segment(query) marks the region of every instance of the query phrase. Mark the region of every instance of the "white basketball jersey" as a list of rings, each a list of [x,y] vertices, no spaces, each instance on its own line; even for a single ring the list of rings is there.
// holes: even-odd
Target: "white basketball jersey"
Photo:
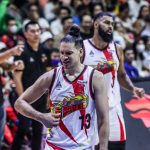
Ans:
[[[56,68],[55,77],[53,81],[52,86],[50,89],[50,103],[51,111],[54,112],[59,112],[61,113],[61,117],[62,119],[59,125],[60,126],[54,127],[52,128],[46,142],[47,144],[48,145],[54,149],[61,150],[81,150],[86,149],[92,146],[93,142],[93,135],[97,129],[95,129],[95,103],[93,99],[91,87],[92,87],[92,78],[94,70],[92,67],[85,66],[84,70],[82,72],[79,76],[78,78],[71,82],[66,77],[62,66]]]
[[[91,43],[91,39],[86,39],[88,40],[84,40],[84,45],[85,55],[84,59],[83,64],[91,66],[95,68],[104,74],[104,77],[106,81],[107,86],[109,103],[109,107],[111,108],[115,106],[119,103],[120,103],[121,98],[120,93],[120,87],[118,81],[117,72],[119,65],[119,61],[117,53],[114,42],[111,42],[106,49],[102,50],[100,50],[94,46],[92,42]]]

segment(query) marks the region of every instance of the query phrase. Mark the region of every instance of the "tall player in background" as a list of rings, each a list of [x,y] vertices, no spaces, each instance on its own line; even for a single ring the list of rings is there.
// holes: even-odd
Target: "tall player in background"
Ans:
[[[45,150],[92,150],[95,131],[95,121],[95,117],[96,109],[100,120],[99,125],[99,138],[100,146],[99,150],[108,150],[109,125],[108,118],[109,115],[106,89],[104,79],[102,73],[99,72],[91,67],[86,66],[80,63],[80,58],[82,57],[83,53],[82,47],[83,45],[80,35],[80,30],[78,26],[73,26],[70,30],[69,34],[64,37],[61,41],[60,48],[60,55],[62,66],[58,67],[43,75],[30,87],[19,97],[15,104],[16,110],[23,115],[38,121],[45,125],[46,127],[51,129],[51,131],[47,138]],[[51,113],[41,113],[33,108],[30,104],[36,101],[45,91],[49,90],[50,97],[49,97]]]
[[[123,116],[122,109],[120,101],[121,101],[120,90],[120,86],[132,93],[133,93],[134,96],[141,97],[143,96],[145,92],[142,88],[138,88],[133,85],[126,73],[124,67],[123,51],[122,49],[118,44],[114,43],[112,39],[113,35],[114,17],[112,16],[108,13],[103,12],[98,14],[97,14],[94,19],[94,34],[92,38],[90,39],[84,40],[84,46],[85,54],[83,60],[83,64],[92,66],[95,68],[99,71],[103,73],[106,80],[109,105],[109,121],[110,125],[109,126],[110,130],[109,143],[109,150],[125,150],[125,143],[126,139],[125,126]]]

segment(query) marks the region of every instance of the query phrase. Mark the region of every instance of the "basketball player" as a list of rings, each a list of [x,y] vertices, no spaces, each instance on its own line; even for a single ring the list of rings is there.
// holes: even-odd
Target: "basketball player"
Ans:
[[[46,143],[45,150],[92,150],[92,146],[95,139],[93,138],[96,130],[95,125],[96,120],[95,116],[95,109],[100,119],[99,126],[99,138],[100,146],[99,150],[108,150],[109,125],[108,118],[109,114],[108,107],[108,103],[106,89],[104,79],[102,73],[99,72],[91,67],[86,66],[80,63],[80,59],[83,54],[82,46],[82,41],[79,35],[80,31],[79,27],[75,25],[71,27],[69,34],[64,37],[61,41],[60,46],[60,55],[62,66],[58,67],[43,75],[29,88],[18,98],[15,104],[15,108],[18,112],[27,117],[31,118],[40,122],[48,128],[49,128],[49,134],[47,137]],[[35,110],[30,104],[36,101],[45,91],[49,90],[49,97],[50,107],[51,113],[42,113]]]
[[[120,91],[120,85],[125,89],[132,93],[133,93],[134,96],[141,97],[143,96],[145,92],[142,88],[138,88],[134,86],[125,72],[124,67],[123,52],[120,46],[112,41],[113,33],[114,19],[113,15],[112,17],[109,13],[102,12],[102,13],[97,14],[94,19],[94,34],[92,38],[90,39],[84,40],[84,49],[85,51],[83,60],[83,64],[92,66],[104,74],[104,77],[106,81],[109,105],[109,127],[110,131],[109,140],[109,150],[125,150],[125,143],[126,139],[125,126],[122,112]]]

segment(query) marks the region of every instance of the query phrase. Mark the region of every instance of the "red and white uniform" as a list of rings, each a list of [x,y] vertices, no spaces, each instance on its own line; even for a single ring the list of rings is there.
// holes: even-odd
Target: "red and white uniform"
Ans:
[[[110,127],[110,135],[109,140],[112,141],[121,141],[125,140],[125,127],[124,122],[121,105],[120,104],[121,99],[119,82],[118,81],[117,73],[119,65],[119,58],[116,49],[115,43],[113,42],[109,43],[109,44],[106,49],[102,50],[99,49],[95,47],[91,41],[91,39],[86,39],[88,40],[84,40],[84,46],[85,54],[83,62],[83,64],[91,66],[95,68],[104,74],[104,77],[106,81],[107,90],[108,94],[109,108],[110,111],[108,112],[110,113],[109,117]]]
[[[62,121],[60,122],[59,126],[51,128],[50,135],[47,136],[45,150],[90,150],[92,149],[94,132],[95,133],[96,132],[95,125],[95,118],[96,120],[95,113],[96,113],[95,109],[95,105],[92,94],[91,87],[92,87],[91,83],[94,70],[92,67],[85,66],[85,67],[81,74],[73,82],[69,81],[66,77],[62,66],[55,68],[54,78],[53,76],[54,79],[50,88],[50,102],[51,110],[54,111],[58,112],[57,111],[61,112]]]

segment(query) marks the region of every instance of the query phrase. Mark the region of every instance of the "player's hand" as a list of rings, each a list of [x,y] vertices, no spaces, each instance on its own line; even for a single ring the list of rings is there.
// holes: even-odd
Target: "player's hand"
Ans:
[[[144,97],[145,91],[143,88],[140,88],[134,87],[133,92],[133,96],[137,98],[141,98]]]
[[[58,113],[44,113],[42,119],[41,118],[41,123],[47,127],[47,128],[51,128],[51,127],[59,125],[60,121],[60,115],[62,114]]]
[[[24,45],[18,45],[12,48],[11,49],[12,55],[15,56],[20,56],[23,51],[24,47]]]

